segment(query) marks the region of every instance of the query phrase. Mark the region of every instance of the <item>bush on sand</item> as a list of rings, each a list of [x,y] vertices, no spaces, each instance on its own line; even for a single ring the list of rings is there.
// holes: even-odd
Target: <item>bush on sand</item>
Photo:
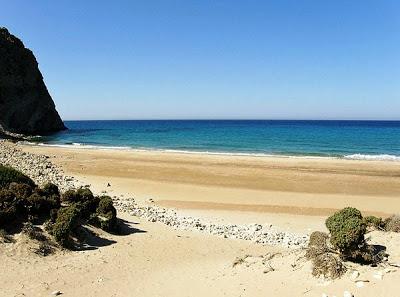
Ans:
[[[46,245],[48,240],[40,227],[34,226],[45,222],[43,227],[62,247],[73,248],[75,239],[74,234],[81,225],[90,223],[107,231],[111,231],[115,232],[117,228],[116,210],[110,197],[106,196],[99,197],[93,195],[89,188],[82,188],[75,190],[69,190],[61,195],[57,186],[51,183],[46,184],[40,188],[36,186],[30,178],[12,168],[0,165],[0,230],[20,230],[30,238],[41,241],[46,241],[39,250],[43,254],[47,254],[49,250]]]

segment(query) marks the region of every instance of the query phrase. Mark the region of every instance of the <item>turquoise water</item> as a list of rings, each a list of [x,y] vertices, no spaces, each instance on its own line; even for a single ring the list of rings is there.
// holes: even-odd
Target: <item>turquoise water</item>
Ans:
[[[377,159],[400,160],[400,121],[311,121],[217,120],[148,120],[144,121],[67,121],[66,126],[70,129],[48,137],[39,138],[34,141],[51,145],[63,145],[85,147],[116,147],[120,149],[147,149],[218,153],[252,154],[341,157],[357,159]]]

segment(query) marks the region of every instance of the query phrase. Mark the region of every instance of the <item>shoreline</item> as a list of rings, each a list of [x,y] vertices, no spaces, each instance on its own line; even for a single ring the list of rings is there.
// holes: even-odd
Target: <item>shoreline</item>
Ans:
[[[128,146],[114,146],[94,145],[78,143],[64,144],[40,143],[25,141],[19,141],[18,143],[22,145],[31,146],[50,147],[70,149],[77,149],[100,150],[111,151],[116,150],[120,151],[141,152],[150,152],[172,154],[204,155],[217,156],[247,157],[262,158],[271,158],[316,159],[325,159],[357,161],[394,162],[400,162],[400,156],[389,154],[366,154],[356,153],[344,155],[338,155],[326,156],[315,154],[295,154],[293,155],[281,153],[283,154],[247,152],[209,151],[184,150],[174,149],[152,148],[136,148]]]

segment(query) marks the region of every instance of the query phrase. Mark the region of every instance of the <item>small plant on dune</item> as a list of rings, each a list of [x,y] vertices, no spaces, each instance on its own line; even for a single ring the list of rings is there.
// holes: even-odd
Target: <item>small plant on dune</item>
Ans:
[[[360,211],[354,208],[348,207],[337,212],[331,216],[326,220],[326,225],[331,234],[330,241],[334,248],[341,252],[344,256],[353,250],[357,248],[364,243],[364,236],[366,232],[366,226],[364,222]]]
[[[82,218],[86,220],[90,220],[95,214],[99,204],[100,200],[100,198],[96,196],[94,196],[92,192],[87,188],[81,188],[76,191],[77,198],[78,196],[78,201],[76,204],[77,206],[80,210]]]
[[[54,248],[47,242],[40,242],[37,248],[34,249],[34,252],[39,255],[44,257],[54,253]]]
[[[27,176],[16,170],[10,167],[0,165],[0,188],[6,187],[10,184],[14,182],[19,183],[27,184],[31,186],[35,186],[34,182]]]
[[[355,208],[347,207],[335,213],[326,219],[326,226],[330,233],[329,235],[325,233],[316,231],[311,234],[306,254],[306,258],[312,261],[313,267],[313,275],[318,277],[321,276],[329,278],[335,278],[339,277],[345,273],[346,269],[343,261],[350,261],[362,264],[377,264],[384,260],[387,256],[382,250],[378,250],[372,245],[367,244],[365,237],[367,230],[367,225],[371,228],[382,228],[382,219],[370,216],[363,219],[361,212]]]
[[[50,215],[49,222],[54,223],[55,223],[55,222],[57,218],[58,213],[58,209],[51,209],[50,211]]]
[[[87,201],[87,200],[91,200],[95,197],[94,196],[90,189],[86,188],[78,188],[80,189],[76,190],[76,194],[80,202]]]
[[[318,277],[323,276],[324,278],[328,278],[335,279],[341,277],[347,270],[344,264],[337,255],[330,253],[324,253],[317,256],[313,259],[313,268],[312,272],[313,276]]]
[[[354,208],[348,207],[337,212],[326,220],[326,225],[330,232],[330,242],[334,249],[338,251],[342,259],[364,264],[376,264],[382,261],[385,256],[384,251],[378,252],[373,246],[366,244],[365,235],[367,228],[366,220],[362,216],[360,211]]]
[[[318,231],[314,231],[310,236],[308,247],[307,246],[306,258],[310,260],[314,259],[316,257],[321,254],[328,252],[329,249],[328,246],[329,235],[326,233]]]
[[[26,222],[23,227],[22,229],[22,233],[23,233],[29,237],[31,239],[37,240],[40,241],[47,241],[47,237],[43,234],[43,232],[40,228],[35,226],[30,222]]]
[[[385,220],[384,223],[384,230],[390,232],[400,232],[400,215],[393,215]]]
[[[73,203],[78,201],[78,198],[75,190],[71,189],[69,190],[67,190],[63,195],[62,193],[61,200],[62,202]]]
[[[329,245],[329,235],[323,232],[315,231],[310,236],[309,244],[307,250],[306,254],[306,258],[312,261],[313,266],[312,271],[313,276],[318,277],[332,278],[333,279],[337,278],[341,276],[346,272],[346,268],[341,260],[337,254],[332,249]]]
[[[32,185],[21,183],[12,182],[14,183],[10,183],[8,189],[16,195],[17,197],[25,199],[31,195],[33,191]]]
[[[61,197],[61,200],[64,202],[70,203],[85,202],[91,200],[93,200],[94,196],[90,189],[86,188],[80,188],[76,190],[69,189],[71,190],[67,190]]]
[[[373,230],[383,230],[384,226],[384,224],[382,218],[373,216],[368,216],[363,218],[365,224],[368,229]]]
[[[19,204],[16,195],[12,192],[8,190],[4,189],[0,191],[0,228],[4,227],[8,224],[12,223],[18,218],[18,214]]]
[[[48,216],[49,213],[52,208],[56,208],[57,206],[56,202],[52,200],[48,200],[47,197],[41,195],[35,192],[30,196],[27,199],[29,211],[30,215]]]
[[[74,205],[62,208],[58,211],[57,218],[52,228],[51,233],[54,237],[57,242],[62,246],[68,248],[72,246],[71,238],[71,234],[79,225],[79,209]]]
[[[110,196],[101,196],[100,199],[96,212],[99,214],[106,214],[110,213],[114,218],[116,215],[116,210],[114,206],[113,207],[113,202]]]
[[[58,188],[55,184],[51,183],[47,183],[41,189],[44,194],[44,195],[49,196],[60,196],[60,193]]]
[[[97,222],[101,229],[105,230],[106,231],[116,231],[117,227],[116,209],[113,205],[112,199],[108,196],[101,196],[100,199],[98,206],[96,210],[97,218]]]

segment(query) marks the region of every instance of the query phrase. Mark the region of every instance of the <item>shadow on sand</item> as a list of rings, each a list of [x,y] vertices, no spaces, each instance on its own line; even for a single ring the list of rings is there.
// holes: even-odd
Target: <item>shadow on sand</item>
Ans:
[[[114,240],[102,237],[97,233],[89,226],[82,226],[78,232],[77,236],[79,240],[74,249],[79,251],[90,250],[95,250],[101,247],[108,246],[118,242]],[[118,232],[109,233],[115,236],[126,236],[138,233],[147,233],[145,231],[131,226],[137,223],[127,221],[122,219],[118,219]]]

